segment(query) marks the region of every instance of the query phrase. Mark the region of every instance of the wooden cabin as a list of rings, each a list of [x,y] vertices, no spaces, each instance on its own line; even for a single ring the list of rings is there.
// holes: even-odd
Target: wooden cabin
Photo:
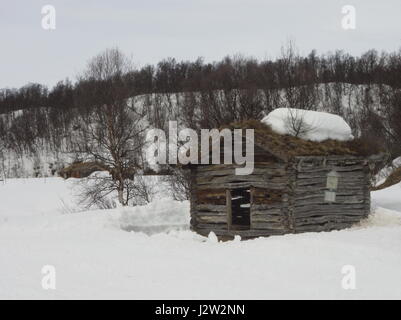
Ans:
[[[337,230],[349,227],[367,217],[370,212],[370,175],[374,165],[383,158],[379,153],[358,140],[343,142],[332,140],[321,142],[306,141],[293,136],[276,134],[266,125],[258,121],[249,121],[231,125],[230,128],[253,128],[255,136],[254,146],[254,169],[251,175],[235,175],[236,164],[190,165],[191,175],[191,229],[206,236],[212,231],[221,239],[230,239],[237,235],[247,238],[295,233]]]

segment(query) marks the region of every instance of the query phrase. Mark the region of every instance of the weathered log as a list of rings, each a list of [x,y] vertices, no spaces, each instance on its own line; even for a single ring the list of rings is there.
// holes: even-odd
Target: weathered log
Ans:
[[[226,212],[226,205],[222,205],[204,204],[197,204],[196,206],[196,210],[199,211],[203,211],[220,212]]]
[[[266,182],[285,185],[287,182],[287,178],[284,176],[276,176],[265,174],[267,175],[237,175],[221,176],[215,177],[217,176],[205,177],[197,177],[196,182],[198,185],[213,184],[219,184],[239,182],[259,182],[264,183]]]
[[[209,223],[214,224],[227,223],[227,215],[208,215],[210,216],[204,215],[197,215],[196,218],[197,222],[200,223]]]
[[[202,190],[221,189],[221,188],[230,189],[239,188],[252,187],[267,188],[281,190],[285,189],[286,184],[282,183],[271,183],[270,181],[260,182],[255,182],[252,181],[248,182],[242,182],[220,183],[213,183],[200,185],[198,186],[198,190]]]
[[[285,228],[285,226],[280,222],[252,222],[251,227],[252,225],[252,229],[256,229],[271,230],[284,230]]]

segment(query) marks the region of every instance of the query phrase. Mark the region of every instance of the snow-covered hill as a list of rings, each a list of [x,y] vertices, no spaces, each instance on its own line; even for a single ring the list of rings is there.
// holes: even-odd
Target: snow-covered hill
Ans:
[[[310,233],[262,238],[246,241],[216,242],[215,237],[204,238],[188,230],[189,203],[170,200],[167,193],[160,194],[155,201],[147,206],[96,211],[80,212],[79,206],[74,203],[74,180],[63,180],[59,178],[37,179],[12,179],[0,184],[0,298],[44,298],[54,299],[69,298],[176,299],[216,299],[323,298],[335,299],[378,298],[400,299],[401,269],[401,184],[372,194],[374,212],[369,219],[350,229],[325,233]],[[44,290],[41,285],[43,275],[41,271],[44,265],[54,266],[56,271],[56,290]],[[342,288],[343,265],[354,265],[356,273],[356,289],[346,290]]]
[[[70,152],[68,145],[74,140],[74,130],[71,129],[61,147],[55,147],[48,141],[42,139],[35,142],[34,150],[21,149],[16,152],[3,146],[0,136],[0,179],[4,176],[8,178],[25,177],[50,177],[55,175],[58,169],[69,164],[76,159],[76,155]],[[329,112],[341,115],[354,131],[358,131],[358,125],[356,117],[366,106],[379,113],[385,109],[382,101],[386,91],[395,90],[389,87],[374,85],[370,86],[364,85],[356,85],[345,83],[329,83],[317,85],[313,90],[313,101],[309,101],[309,107],[321,111]],[[153,113],[166,120],[174,120],[181,124],[185,122],[182,110],[187,103],[201,100],[201,94],[195,91],[189,100],[187,93],[171,93],[142,95],[134,97],[127,102],[140,110],[145,110],[151,123]],[[284,90],[271,90],[268,94],[263,90],[258,90],[255,99],[259,103],[267,108],[285,108],[291,106]],[[0,115],[0,121],[3,121],[6,130],[20,118],[24,116],[24,111],[20,110]],[[216,91],[215,100],[225,104],[227,99],[223,91]],[[238,95],[240,90],[233,90],[232,99],[239,103]],[[194,116],[199,116],[200,110],[196,111]]]

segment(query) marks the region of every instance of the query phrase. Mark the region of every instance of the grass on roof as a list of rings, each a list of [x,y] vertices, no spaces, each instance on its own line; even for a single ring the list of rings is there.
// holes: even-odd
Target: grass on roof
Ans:
[[[358,138],[348,141],[340,141],[331,139],[320,142],[311,141],[288,135],[282,135],[275,132],[267,125],[258,120],[248,120],[241,122],[233,123],[224,127],[231,129],[255,129],[255,143],[274,152],[289,157],[300,156],[344,155],[367,156],[379,153],[383,151],[379,146],[363,139]]]

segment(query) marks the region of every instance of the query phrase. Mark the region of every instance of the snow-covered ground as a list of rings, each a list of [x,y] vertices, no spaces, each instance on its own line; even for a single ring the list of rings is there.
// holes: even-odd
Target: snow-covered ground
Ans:
[[[327,298],[332,299],[379,298],[401,298],[401,185],[396,185],[387,189],[372,193],[374,214],[366,221],[350,229],[326,233],[311,233],[263,238],[245,241],[216,242],[215,237],[204,238],[188,230],[189,203],[173,201],[162,194],[151,204],[141,207],[81,212],[74,202],[73,180],[65,181],[59,178],[43,179],[21,179],[9,180],[4,184],[0,181],[0,298],[28,298],[51,299],[71,298],[184,299],[214,299]],[[42,268],[46,265],[54,266],[56,271],[56,290],[46,290],[42,288]],[[355,266],[356,288],[348,290],[342,289],[342,269],[345,264]]]

